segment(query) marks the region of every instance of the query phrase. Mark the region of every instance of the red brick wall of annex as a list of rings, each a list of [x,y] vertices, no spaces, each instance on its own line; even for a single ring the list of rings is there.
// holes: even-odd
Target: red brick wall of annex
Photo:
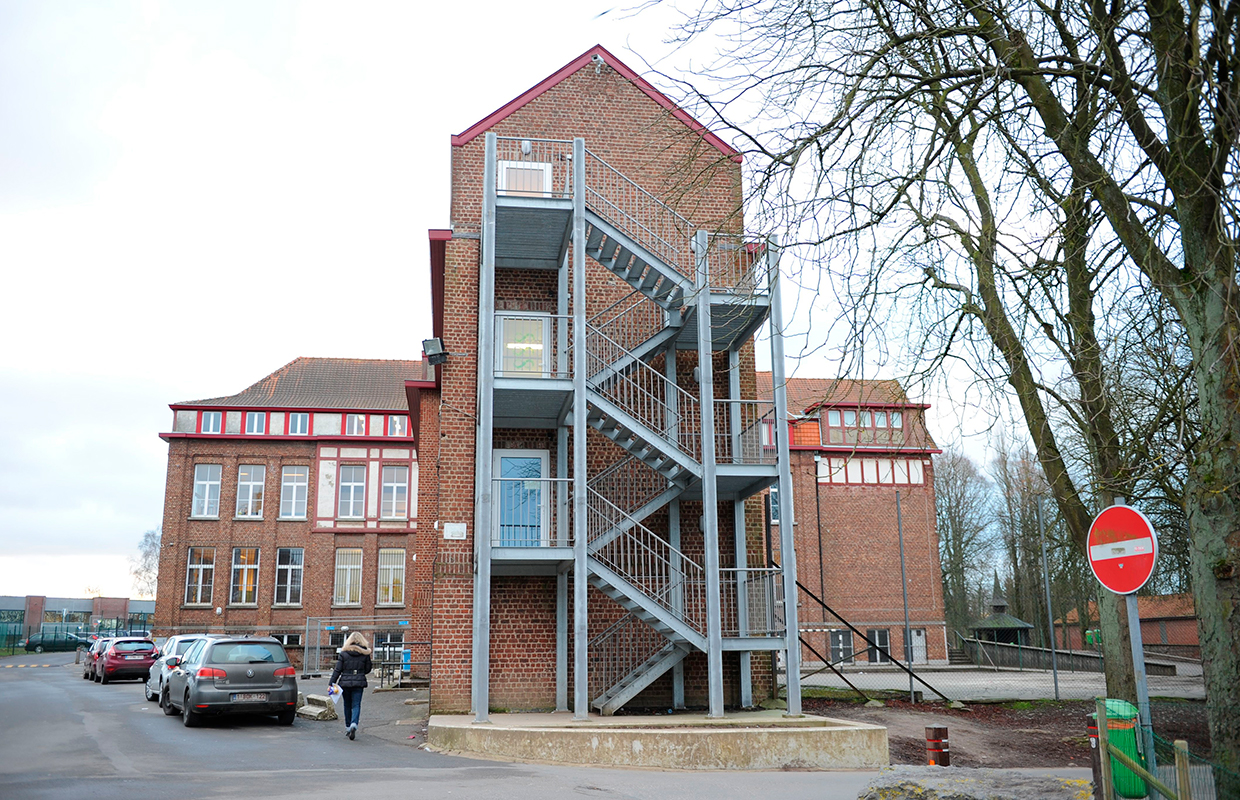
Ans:
[[[818,483],[813,450],[795,450],[791,462],[795,508],[798,581],[812,593],[822,597],[828,605],[859,629],[887,628],[892,656],[903,660],[903,599],[900,582],[900,556],[895,493],[900,493],[908,588],[910,628],[926,628],[927,657],[931,662],[946,659],[944,612],[934,507],[933,474],[930,457],[925,456],[924,481],[921,485],[879,486]],[[809,597],[802,595],[799,621],[801,629],[838,629],[844,627]],[[822,655],[830,657],[828,632],[816,631],[802,634]],[[853,651],[858,662],[866,660],[866,642],[860,637],[853,637]],[[803,649],[802,658],[817,662],[818,657]],[[778,525],[772,527],[776,550],[778,550]],[[822,546],[819,550],[819,521]],[[821,506],[815,501],[816,489]]]
[[[669,200],[676,195],[673,168],[695,161],[705,179],[676,206],[695,226],[739,230],[740,169],[612,69],[587,65],[493,126],[500,136],[567,140],[582,135],[589,150],[653,193]],[[467,354],[450,360],[444,371],[441,423],[441,521],[467,523],[470,538],[465,542],[439,542],[441,549],[451,547],[460,559],[470,559],[473,549],[473,479],[476,372],[477,325],[479,240],[485,136],[452,149],[452,223],[455,237],[446,244],[444,336],[449,351]],[[491,704],[498,708],[548,708],[554,705],[554,579],[496,579],[493,589]],[[436,569],[433,712],[462,711],[469,708],[471,645],[472,575]],[[553,310],[556,297],[555,274],[498,270],[495,299],[499,309]],[[587,265],[587,311],[595,313],[630,291],[627,285],[590,260]],[[760,564],[762,525],[756,502],[746,524],[755,564]],[[741,356],[742,396],[754,397],[753,347],[745,346]],[[620,609],[600,595],[591,602],[591,624],[613,618]],[[606,462],[607,448],[619,455],[613,444],[591,435],[591,469]],[[703,676],[686,689],[705,699],[704,658],[700,669],[690,664],[689,674]],[[696,355],[681,354],[682,384],[696,395],[689,381]],[[716,397],[726,396],[726,361],[716,360]],[[733,563],[731,535],[720,533],[724,564]],[[754,672],[769,682],[769,667],[755,658]]]
[[[318,495],[317,441],[210,439],[190,437],[170,439],[160,564],[152,633],[158,635],[205,630],[303,633],[307,617],[326,617],[342,613],[352,617],[413,615],[415,633],[406,637],[415,641],[429,639],[430,558],[419,551],[417,533],[376,529],[359,529],[347,532],[314,530],[310,520],[278,520],[282,466],[300,465],[309,467],[308,509],[313,510]],[[333,610],[335,551],[338,547],[360,547],[363,551],[361,607]],[[406,549],[406,573],[404,606],[376,608],[378,551],[381,547]],[[279,547],[304,548],[302,605],[275,608],[276,552]],[[243,463],[266,465],[264,514],[261,520],[234,520],[238,466]],[[191,547],[215,547],[213,590],[210,604],[194,607],[184,604],[188,553]],[[233,547],[259,547],[257,602],[252,606],[230,605],[231,560]],[[219,519],[190,519],[195,464],[221,464]],[[419,461],[420,488],[427,484]],[[301,658],[295,647],[289,650],[294,659]],[[419,496],[419,516],[424,517]]]

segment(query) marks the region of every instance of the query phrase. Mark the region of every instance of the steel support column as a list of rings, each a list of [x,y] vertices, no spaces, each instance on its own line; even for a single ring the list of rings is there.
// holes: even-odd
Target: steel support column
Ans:
[[[477,723],[489,722],[489,661],[491,586],[492,467],[493,414],[493,353],[494,341],[497,156],[496,134],[488,132],[485,139],[485,151],[481,253],[479,277],[477,365],[477,412],[475,452],[475,522],[474,526],[475,570],[473,614],[472,669],[471,702]]]
[[[724,714],[719,548],[717,512],[718,508],[716,467],[710,288],[708,272],[708,249],[709,237],[707,231],[698,231],[694,238],[697,298],[698,366],[701,418],[702,490],[702,530],[704,542],[704,567],[706,583],[706,595],[708,678],[708,717],[719,718]]]
[[[768,242],[767,254],[767,278],[769,282],[771,311],[770,320],[772,367],[772,383],[774,395],[778,469],[780,516],[780,559],[783,575],[785,619],[785,656],[787,699],[787,717],[801,717],[800,654],[796,560],[794,545],[795,518],[790,463],[786,378],[784,368],[783,319],[778,266],[779,254],[776,243],[773,239]]]
[[[747,547],[745,501],[736,499],[733,503],[738,634],[743,637],[750,635],[747,575]],[[744,463],[741,432],[743,428],[740,381],[740,362],[738,349],[729,349],[728,354],[729,380],[729,399],[733,401],[729,406],[729,422],[731,430],[732,463]],[[739,675],[742,706],[747,708],[753,706],[751,651],[740,651],[739,656]]]
[[[573,233],[572,238],[573,382],[574,392],[573,415],[573,448],[574,602],[574,691],[573,718],[578,721],[589,718],[587,577],[588,573],[587,530],[587,431],[586,358],[585,191],[585,140],[579,137],[573,140]]]
[[[673,499],[668,506],[669,532],[669,543],[673,549],[669,568],[673,579],[673,592],[672,596],[673,608],[679,613],[683,613],[684,603],[683,576],[683,566],[680,555],[681,551],[680,503],[679,499]],[[685,708],[684,685],[684,663],[682,659],[673,666],[673,709],[681,709]],[[676,392],[668,392],[669,433],[672,441],[679,441],[679,421],[678,396]],[[677,384],[677,353],[674,343],[665,352],[665,376],[673,387]]]

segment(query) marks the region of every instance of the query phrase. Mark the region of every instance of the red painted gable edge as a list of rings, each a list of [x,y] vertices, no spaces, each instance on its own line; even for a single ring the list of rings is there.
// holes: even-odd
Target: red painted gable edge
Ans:
[[[462,146],[556,85],[589,63],[595,54],[602,56],[607,65],[632,83],[644,93],[733,161],[741,164],[743,156],[718,136],[713,133],[607,50],[601,45],[595,45],[579,57],[460,134],[452,136],[452,146]]]

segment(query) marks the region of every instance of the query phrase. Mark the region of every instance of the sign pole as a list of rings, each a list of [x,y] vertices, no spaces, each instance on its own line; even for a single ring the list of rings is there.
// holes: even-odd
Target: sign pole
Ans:
[[[1147,680],[1144,658],[1142,636],[1138,608],[1137,595],[1133,593],[1125,596],[1131,647],[1136,683],[1139,715],[1149,772],[1157,777],[1157,772]],[[1151,796],[1156,796],[1155,790],[1150,786]]]
[[[1144,653],[1136,593],[1152,576],[1158,553],[1157,535],[1149,521],[1139,510],[1129,507],[1122,496],[1097,516],[1091,526],[1087,541],[1090,568],[1103,587],[1125,598],[1133,666],[1136,683],[1139,721],[1149,773],[1157,775]],[[1151,785],[1150,797],[1158,797],[1157,791]]]

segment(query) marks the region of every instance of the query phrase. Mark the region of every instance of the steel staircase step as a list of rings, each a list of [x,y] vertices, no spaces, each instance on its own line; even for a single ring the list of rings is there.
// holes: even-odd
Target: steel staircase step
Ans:
[[[593,253],[597,252],[602,242],[605,235],[603,231],[597,226],[591,225],[587,233],[586,251],[593,257]]]

